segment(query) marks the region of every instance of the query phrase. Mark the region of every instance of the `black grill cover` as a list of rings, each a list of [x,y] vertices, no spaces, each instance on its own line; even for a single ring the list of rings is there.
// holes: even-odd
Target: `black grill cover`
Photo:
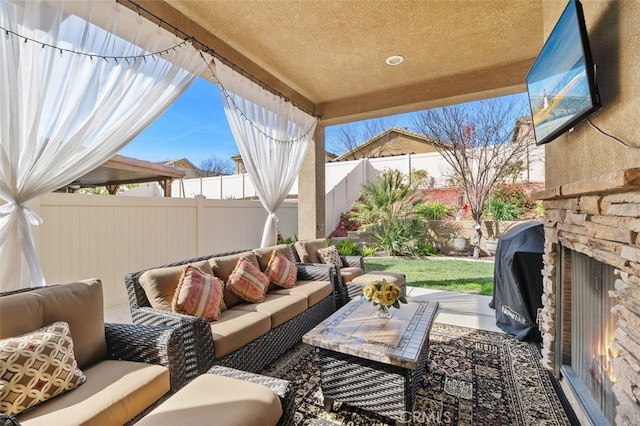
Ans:
[[[543,288],[541,271],[543,267],[544,237],[543,222],[533,221],[516,225],[499,238],[498,244],[495,256],[494,275],[494,292],[490,307],[495,308],[496,323],[501,329],[521,340],[541,342],[541,335],[536,322],[538,309],[543,307],[541,299]]]

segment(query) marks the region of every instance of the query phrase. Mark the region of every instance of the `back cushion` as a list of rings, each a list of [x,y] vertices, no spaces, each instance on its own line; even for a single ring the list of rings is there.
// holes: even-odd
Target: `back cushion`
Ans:
[[[294,244],[294,246],[297,252],[298,256],[303,263],[323,263],[318,253],[318,249],[325,248],[328,246],[327,240],[323,238],[320,239],[311,240],[305,241],[299,241]]]
[[[229,277],[234,270],[239,260],[245,258],[256,267],[260,268],[256,255],[250,251],[223,256],[210,258],[209,263],[213,271],[213,274],[225,283],[224,292],[224,302],[228,308],[245,302],[232,292],[227,286]]]
[[[252,250],[256,256],[259,264],[260,270],[264,272],[266,269],[270,261],[274,251],[278,251],[285,255],[291,262],[294,262],[293,254],[292,254],[290,245],[286,244],[279,245],[269,247],[260,248]]]
[[[30,293],[22,293],[0,297],[0,339],[18,336],[38,329],[44,326],[43,311],[39,299],[35,297]]]
[[[0,339],[27,333],[58,321],[64,321],[69,324],[73,341],[75,355],[80,369],[107,357],[107,349],[104,331],[104,311],[102,289],[102,284],[100,280],[96,279],[48,287],[8,296],[0,297]]]
[[[172,311],[172,300],[179,281],[187,264],[170,267],[158,268],[149,270],[145,272],[138,278],[138,282],[144,290],[152,308]],[[194,266],[206,273],[212,275],[212,270],[207,260],[193,263]]]

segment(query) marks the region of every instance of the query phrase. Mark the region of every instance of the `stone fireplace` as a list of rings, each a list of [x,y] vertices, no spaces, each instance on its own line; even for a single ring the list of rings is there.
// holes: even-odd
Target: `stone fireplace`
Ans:
[[[628,169],[591,179],[547,189],[536,195],[545,202],[545,235],[543,309],[539,319],[543,339],[542,350],[542,364],[558,378],[581,421],[595,423],[608,417],[608,421],[618,424],[637,424],[640,420],[640,169]]]

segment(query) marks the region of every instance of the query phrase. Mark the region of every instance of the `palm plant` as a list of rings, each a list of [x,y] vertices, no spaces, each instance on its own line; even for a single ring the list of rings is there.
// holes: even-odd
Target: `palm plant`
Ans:
[[[360,200],[355,203],[352,215],[362,226],[364,230],[371,231],[378,246],[392,255],[420,255],[420,244],[424,238],[424,228],[415,212],[417,207],[424,202],[416,196],[418,188],[408,180],[404,174],[396,170],[384,170],[372,181],[362,186]]]

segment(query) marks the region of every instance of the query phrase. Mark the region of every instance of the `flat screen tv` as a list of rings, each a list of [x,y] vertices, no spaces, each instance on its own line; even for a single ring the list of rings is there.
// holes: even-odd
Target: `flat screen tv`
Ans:
[[[526,77],[526,83],[537,145],[550,142],[585,119],[601,106],[595,79],[595,70],[591,55],[582,7],[578,0],[570,0],[548,38]]]

